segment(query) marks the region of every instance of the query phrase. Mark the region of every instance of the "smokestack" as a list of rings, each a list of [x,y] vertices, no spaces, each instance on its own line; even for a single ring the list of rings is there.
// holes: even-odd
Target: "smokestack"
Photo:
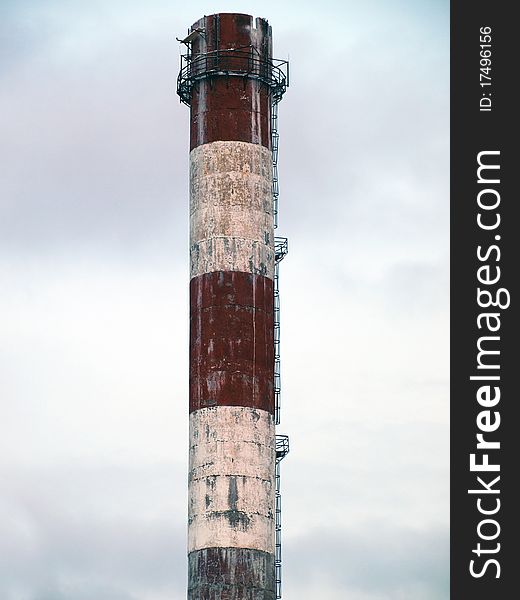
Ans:
[[[279,388],[278,334],[275,330],[275,283],[278,261],[285,253],[286,241],[275,244],[274,231],[278,180],[272,181],[277,152],[276,105],[287,87],[286,62],[272,60],[272,33],[266,20],[242,14],[221,13],[204,17],[192,25],[184,41],[188,52],[183,56],[177,85],[181,101],[190,106],[190,344],[188,554],[189,567],[188,600],[273,600],[280,596],[279,515],[278,462],[289,449],[285,439],[276,440],[275,429]]]

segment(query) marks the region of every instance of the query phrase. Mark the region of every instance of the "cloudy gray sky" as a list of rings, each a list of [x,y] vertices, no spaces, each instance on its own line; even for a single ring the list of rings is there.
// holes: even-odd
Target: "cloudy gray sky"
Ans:
[[[161,0],[2,0],[0,7],[0,397],[2,418],[0,444],[0,598],[7,600],[179,600],[185,597],[188,293],[188,111],[175,96],[179,36],[201,15],[233,10],[267,17],[273,25],[276,57],[291,59],[291,86],[280,107],[280,234],[289,236],[290,252],[282,267],[282,431],[291,435],[291,453],[283,463],[284,600],[443,600],[448,594],[448,0],[417,0],[216,2]]]

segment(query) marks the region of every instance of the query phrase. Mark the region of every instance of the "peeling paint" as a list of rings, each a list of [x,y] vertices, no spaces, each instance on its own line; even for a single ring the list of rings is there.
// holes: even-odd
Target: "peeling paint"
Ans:
[[[229,476],[229,486],[228,499],[229,505],[232,510],[237,510],[238,491],[237,488],[237,481],[235,476]]]
[[[271,134],[271,98],[267,84],[256,78],[217,75],[195,81],[191,99],[190,164],[190,433],[188,500],[189,600],[275,600],[275,490],[274,361],[273,305],[274,249]],[[267,21],[242,14],[224,13],[204,17],[192,26],[204,30],[204,35],[195,36],[191,46],[192,56],[223,50],[193,64],[195,70],[218,68],[247,73],[252,66],[248,58],[226,50],[248,48],[264,61],[270,59],[272,51],[271,29]]]
[[[250,272],[274,277],[274,241],[272,194],[272,158],[269,150],[259,145],[241,142],[219,141],[197,147],[190,153],[190,237],[191,277],[218,270]]]
[[[270,106],[271,100],[267,86],[256,80],[240,77],[218,77],[208,80],[202,80],[196,83],[192,96],[191,109],[191,148],[217,140],[240,140],[270,147]],[[254,47],[257,55],[266,59],[270,58],[272,51],[271,30],[266,20],[258,19],[254,24],[252,16],[222,13],[218,15],[208,15],[192,26],[204,28],[205,34],[193,40],[192,53],[195,58],[197,54],[222,49]],[[248,71],[248,58],[237,61],[236,57],[229,60],[228,69]],[[224,52],[219,56],[220,68],[226,70],[226,56]]]
[[[194,411],[190,416],[190,431],[189,522],[188,535],[189,551],[214,546],[252,548],[268,552],[274,552],[274,474],[275,452],[274,420],[272,415],[265,411],[243,407],[221,406]]]
[[[274,250],[269,246],[258,241],[235,237],[213,237],[213,238],[193,243],[190,249],[190,276],[194,277],[214,271],[238,271],[268,276],[271,280],[274,276]]]
[[[189,553],[188,586],[189,599],[196,600],[275,600],[274,564],[274,555],[256,550],[235,548],[207,548]]]
[[[274,331],[273,282],[268,278],[247,273],[230,271],[209,273],[192,279],[190,285],[190,412],[208,406],[227,405],[256,407],[274,413]]]
[[[226,81],[222,79],[204,80],[196,83],[191,103],[190,144],[191,149],[216,141],[240,141],[261,145],[267,149],[271,148],[270,98],[269,93],[263,84],[252,80],[240,81],[237,77]]]

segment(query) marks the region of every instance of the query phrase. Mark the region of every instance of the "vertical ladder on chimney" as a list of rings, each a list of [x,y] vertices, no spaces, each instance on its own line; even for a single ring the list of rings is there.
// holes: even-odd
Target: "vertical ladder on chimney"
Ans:
[[[279,136],[277,126],[278,128],[278,106],[277,102],[273,101],[271,107],[271,128],[272,162],[272,182],[273,206],[274,228],[278,228],[278,200],[279,196],[278,173],[277,162],[278,164],[278,154]]]
[[[281,385],[281,380],[280,341],[280,305],[279,282],[279,264],[288,252],[288,242],[287,238],[281,237],[275,237],[275,260],[274,283],[274,384],[275,406],[275,424],[280,425],[280,407]]]
[[[276,451],[275,474],[275,570],[276,592],[276,598],[279,599],[282,597],[281,592],[281,566],[282,562],[281,557],[281,511],[280,474],[280,462],[289,453],[289,439],[287,435],[276,435]]]
[[[279,264],[288,253],[288,239],[283,237],[275,237],[274,304],[274,384],[275,406],[275,424],[280,425],[280,406],[281,384],[280,357],[280,308],[279,285]],[[287,435],[276,434],[275,484],[275,573],[276,599],[281,600],[282,593],[281,577],[282,573],[281,510],[280,462],[289,453],[289,439]],[[279,193],[277,164],[278,160],[278,148],[279,136],[277,128],[277,102],[273,99],[271,117],[272,167],[273,187],[272,186],[274,227],[278,228],[278,203]]]

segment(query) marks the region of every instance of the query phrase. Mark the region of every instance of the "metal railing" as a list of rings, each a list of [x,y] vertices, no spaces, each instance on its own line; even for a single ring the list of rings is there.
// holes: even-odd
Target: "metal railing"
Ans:
[[[258,80],[267,85],[270,90],[273,104],[280,101],[288,85],[288,61],[276,59],[264,60],[253,46],[243,48],[229,49],[221,49],[198,54],[187,53],[181,56],[181,66],[177,81],[177,91],[182,102],[190,106],[193,88],[196,82],[201,80],[219,76],[238,77]]]

